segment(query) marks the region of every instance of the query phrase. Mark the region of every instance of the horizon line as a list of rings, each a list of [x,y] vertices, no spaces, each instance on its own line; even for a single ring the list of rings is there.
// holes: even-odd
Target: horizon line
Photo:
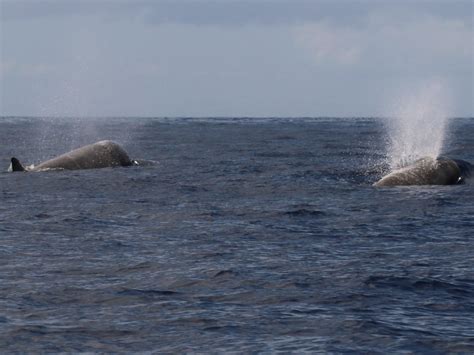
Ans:
[[[233,116],[190,116],[186,115],[182,116],[161,116],[139,115],[135,116],[109,115],[99,115],[95,116],[91,115],[84,116],[78,115],[66,115],[62,116],[58,115],[0,115],[0,119],[11,118],[51,119],[131,119],[207,119],[225,119],[229,120],[236,119],[380,119],[395,118],[392,116],[367,116],[363,115],[347,116],[333,116],[329,115],[313,116],[271,116],[273,115],[265,116],[250,116],[246,115],[240,116],[237,115]],[[470,116],[448,116],[447,119],[470,119],[474,118],[474,114]]]

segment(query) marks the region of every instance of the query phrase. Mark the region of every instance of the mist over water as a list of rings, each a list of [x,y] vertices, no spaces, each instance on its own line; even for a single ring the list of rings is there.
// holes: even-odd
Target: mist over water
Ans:
[[[449,91],[439,80],[418,86],[413,90],[401,94],[392,106],[389,117],[385,120],[388,136],[388,163],[392,170],[402,167],[418,159],[426,156],[435,158],[439,156],[442,150],[449,126],[449,109],[451,101]]]

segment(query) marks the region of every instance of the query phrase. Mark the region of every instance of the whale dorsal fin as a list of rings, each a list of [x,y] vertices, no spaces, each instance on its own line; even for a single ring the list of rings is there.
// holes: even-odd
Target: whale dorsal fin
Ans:
[[[13,157],[11,159],[11,163],[10,167],[12,172],[25,171],[26,171],[25,169],[17,158]]]

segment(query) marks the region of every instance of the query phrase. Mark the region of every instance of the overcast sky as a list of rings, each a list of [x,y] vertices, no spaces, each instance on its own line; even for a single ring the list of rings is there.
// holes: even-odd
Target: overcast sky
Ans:
[[[380,0],[376,1],[338,0],[325,1],[273,0],[242,0],[72,1],[0,0],[1,20],[0,115],[65,116],[378,116],[387,114],[389,104],[401,95],[440,84],[451,98],[450,116],[474,116],[473,102],[474,68],[474,0]]]

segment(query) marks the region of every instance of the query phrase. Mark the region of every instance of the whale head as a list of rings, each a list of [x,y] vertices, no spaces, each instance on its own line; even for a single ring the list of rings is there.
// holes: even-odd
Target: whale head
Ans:
[[[418,185],[451,185],[460,182],[461,178],[461,171],[455,161],[447,158],[439,158],[425,157],[418,160],[412,164],[392,172],[385,176],[373,185],[377,187],[397,186]]]

